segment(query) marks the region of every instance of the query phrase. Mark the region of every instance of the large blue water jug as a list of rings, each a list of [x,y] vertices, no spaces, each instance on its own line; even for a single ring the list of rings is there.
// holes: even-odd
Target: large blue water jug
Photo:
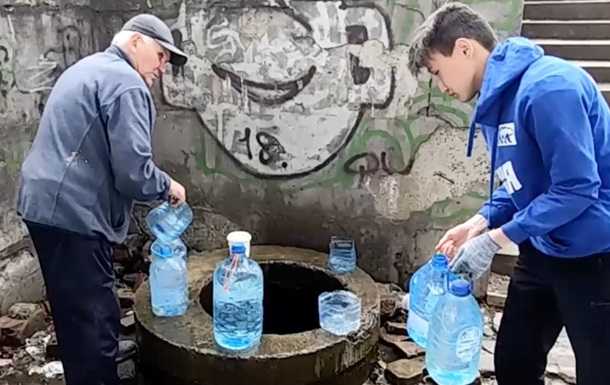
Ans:
[[[257,347],[261,339],[263,326],[263,275],[260,266],[254,261],[246,256],[246,248],[244,244],[233,244],[230,249],[230,255],[216,266],[213,278],[213,328],[215,341],[222,348],[233,351],[248,351]]]
[[[186,311],[188,304],[188,296],[187,273],[186,263],[184,258],[174,254],[174,249],[170,244],[166,244],[157,239],[151,246],[151,251],[152,261],[150,267],[150,286],[152,310],[155,315],[168,317],[183,315]]]
[[[470,384],[478,377],[480,353],[483,330],[483,321],[480,309],[470,290],[470,285],[465,279],[456,279],[449,284],[449,292],[440,299],[430,321],[430,327],[428,335],[428,345],[426,353],[426,367],[432,378],[440,385],[465,385]]]
[[[155,237],[168,243],[180,237],[180,236],[187,228],[191,224],[193,217],[192,211],[188,204],[185,202],[176,207],[172,206],[168,202],[164,202],[149,212],[146,218],[146,222],[148,227]]]
[[[440,297],[446,292],[448,265],[446,257],[442,254],[435,254],[430,261],[417,270],[412,277],[409,284],[409,308],[407,322],[407,331],[410,337],[422,348],[426,348],[427,342],[428,326],[430,317],[433,310]]]

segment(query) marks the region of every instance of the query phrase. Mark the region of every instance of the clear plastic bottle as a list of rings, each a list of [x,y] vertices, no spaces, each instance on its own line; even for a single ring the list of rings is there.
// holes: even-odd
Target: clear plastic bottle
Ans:
[[[409,285],[409,308],[407,322],[407,331],[410,337],[422,348],[426,348],[427,342],[428,326],[430,317],[439,299],[446,291],[448,268],[447,258],[442,254],[435,254],[430,261],[418,269],[411,278]]]
[[[187,272],[185,259],[175,255],[173,247],[158,240],[151,245],[151,251],[152,261],[150,267],[150,285],[152,310],[155,315],[168,317],[183,315],[186,311],[188,304],[188,295]]]
[[[332,236],[329,247],[329,254],[328,265],[330,269],[336,273],[341,274],[353,272],[356,268],[357,264],[357,255],[354,240],[346,237]]]
[[[171,247],[172,245],[174,255],[187,261],[188,257],[187,248],[183,241],[179,238],[176,238],[178,239],[174,239],[171,243]]]
[[[479,366],[481,343],[483,331],[483,321],[480,309],[476,301],[471,294],[470,284],[465,279],[457,279],[449,283],[449,293],[439,300],[437,307],[430,321],[430,327],[428,337],[428,345],[426,353],[426,366],[432,378],[440,385],[465,385],[470,384],[479,376]]]
[[[346,335],[359,329],[361,322],[361,302],[360,298],[351,292],[344,290],[338,290],[331,292],[324,292],[318,296],[318,307],[320,327],[336,335]]]
[[[213,326],[215,342],[222,348],[233,351],[247,351],[257,347],[262,336],[263,322],[263,275],[260,266],[254,261],[246,256],[246,248],[244,244],[233,243],[230,249],[230,255],[216,266],[213,278],[214,283],[213,290]]]
[[[180,237],[180,236],[187,228],[191,224],[193,217],[192,211],[188,204],[185,202],[176,207],[174,207],[167,202],[162,203],[162,204],[150,211],[146,217],[146,221],[149,229],[154,234],[156,238],[168,243]]]

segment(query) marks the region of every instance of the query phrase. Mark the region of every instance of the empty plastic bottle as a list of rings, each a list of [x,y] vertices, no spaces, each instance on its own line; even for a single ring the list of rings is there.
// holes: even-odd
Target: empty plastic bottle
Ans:
[[[187,249],[187,248],[183,241],[179,238],[175,239],[171,242],[172,249],[173,247],[173,252],[175,256],[184,259],[186,262],[188,258]]]
[[[325,292],[319,295],[318,300],[319,321],[322,329],[326,330],[335,335],[346,335],[359,329],[361,322],[361,301],[359,297],[349,291],[341,290],[330,292]]]
[[[442,254],[435,254],[430,261],[417,270],[412,277],[409,284],[409,308],[407,322],[407,331],[410,337],[422,348],[426,348],[427,342],[428,326],[430,317],[433,310],[440,297],[446,292],[448,265],[446,257]]]
[[[340,274],[349,273],[355,270],[357,263],[357,257],[354,240],[350,238],[344,237],[332,236],[329,247],[329,255],[328,266],[333,271]]]
[[[183,315],[187,308],[188,302],[187,272],[185,259],[175,255],[173,247],[158,240],[151,245],[151,251],[152,261],[150,267],[150,280],[151,302],[153,313],[158,316],[176,316]]]
[[[246,256],[246,245],[234,243],[230,249],[230,256],[218,264],[215,270],[213,278],[214,283],[213,290],[213,326],[215,342],[222,348],[233,351],[246,351],[255,348],[259,343],[262,335],[263,321],[263,275],[260,266],[254,261]]]
[[[430,321],[430,327],[428,337],[428,345],[426,353],[426,366],[432,378],[440,385],[465,385],[470,384],[478,377],[481,342],[483,330],[483,321],[480,309],[476,301],[471,294],[470,285],[465,279],[456,279],[450,283],[448,294],[443,296],[439,301]]]
[[[149,212],[146,218],[147,225],[156,238],[160,239],[167,243],[168,243],[180,237],[180,236],[192,222],[193,216],[192,210],[186,202],[183,203],[176,207],[174,207],[167,202],[165,202],[160,205]]]

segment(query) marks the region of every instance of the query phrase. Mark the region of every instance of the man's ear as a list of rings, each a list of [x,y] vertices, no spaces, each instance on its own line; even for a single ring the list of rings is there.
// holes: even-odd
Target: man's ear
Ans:
[[[454,49],[454,54],[456,53],[463,56],[468,57],[472,57],[474,53],[474,46],[471,40],[466,38],[459,38],[455,40]]]

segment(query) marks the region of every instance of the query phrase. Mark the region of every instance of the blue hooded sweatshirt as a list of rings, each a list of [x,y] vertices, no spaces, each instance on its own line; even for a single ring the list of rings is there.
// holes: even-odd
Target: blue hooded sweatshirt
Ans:
[[[490,186],[491,198],[479,212],[488,219],[490,228],[501,227],[504,233],[517,244],[529,239],[536,248],[546,254],[558,257],[582,257],[610,251],[610,109],[592,78],[579,67],[559,58],[544,55],[542,48],[523,38],[511,38],[496,47],[489,57],[470,129],[468,152],[470,156],[476,128],[482,129],[491,157],[491,166],[502,185],[494,191],[494,172],[492,171]]]

